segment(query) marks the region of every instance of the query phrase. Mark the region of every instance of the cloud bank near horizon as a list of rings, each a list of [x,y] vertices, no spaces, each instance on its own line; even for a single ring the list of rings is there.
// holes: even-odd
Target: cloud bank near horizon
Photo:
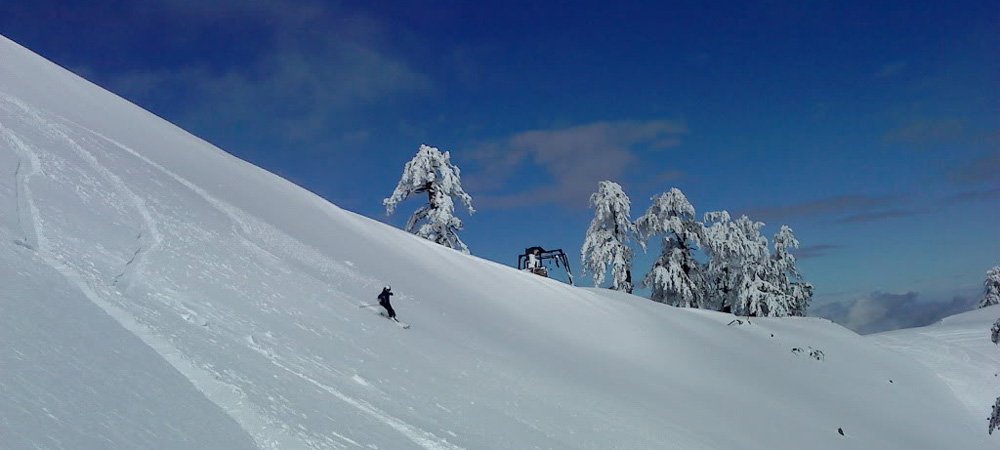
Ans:
[[[959,296],[955,296],[949,301],[921,301],[917,292],[912,291],[899,294],[894,293],[874,292],[851,301],[834,303],[819,306],[810,310],[809,315],[829,319],[862,335],[907,328],[920,327],[930,325],[945,317],[974,309],[977,303],[976,299]]]

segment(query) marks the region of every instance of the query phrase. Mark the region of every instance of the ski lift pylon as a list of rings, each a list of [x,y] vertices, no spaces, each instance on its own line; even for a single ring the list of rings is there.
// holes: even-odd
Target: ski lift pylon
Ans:
[[[525,248],[525,252],[518,257],[518,270],[526,270],[541,276],[548,277],[548,270],[543,261],[550,260],[554,261],[556,267],[561,267],[565,270],[570,285],[574,285],[573,277],[567,256],[562,249],[546,250],[539,246]],[[534,254],[536,259],[535,267],[531,267],[531,259],[529,255]]]

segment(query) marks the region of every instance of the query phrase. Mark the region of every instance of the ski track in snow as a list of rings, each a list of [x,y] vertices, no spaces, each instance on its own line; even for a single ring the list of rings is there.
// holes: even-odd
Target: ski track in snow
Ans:
[[[59,273],[93,303],[114,319],[124,328],[135,335],[152,348],[194,384],[199,390],[236,420],[253,438],[260,447],[269,449],[310,448],[299,441],[289,441],[284,435],[284,427],[254,412],[252,408],[243,404],[244,395],[239,387],[226,383],[215,373],[197,366],[189,360],[166,338],[160,336],[147,326],[142,324],[128,312],[105,299],[96,291],[86,275],[66,263],[63,257],[51,249],[45,236],[41,219],[29,188],[25,183],[20,187],[31,224],[31,234],[36,237],[36,243],[33,247],[39,258]],[[4,127],[2,135],[23,155],[31,162],[32,171],[19,181],[26,183],[30,175],[40,172],[40,161],[37,152]],[[41,117],[16,100],[0,96],[0,102],[5,101],[17,105],[34,119],[42,121]]]
[[[31,250],[37,250],[39,243],[36,231],[40,226],[38,213],[31,201],[29,181],[40,169],[41,165],[36,156],[13,132],[0,124],[0,134],[15,150],[19,159],[15,170],[15,193],[17,222],[22,238],[14,242]],[[27,171],[23,170],[24,165],[28,167]]]
[[[35,233],[39,216],[33,212],[33,206],[29,200],[28,181],[37,172],[36,165],[32,162],[25,163],[23,155],[25,151],[25,144],[7,129],[0,126],[0,133],[7,142],[17,151],[18,157],[17,166],[14,170],[15,185],[14,190],[14,196],[17,206],[17,225],[22,237],[14,242],[33,251],[38,248],[38,238]],[[20,169],[26,164],[30,171],[26,173]]]
[[[145,263],[145,256],[148,252],[152,252],[162,244],[161,234],[145,200],[133,192],[122,179],[105,167],[88,151],[74,140],[59,126],[49,123],[48,127],[59,137],[72,147],[94,170],[112,183],[118,191],[128,199],[141,218],[139,227],[141,230],[136,237],[136,248],[131,258],[126,261],[121,271],[112,281],[112,285],[120,285],[126,291],[135,273],[140,272]],[[42,120],[39,116],[38,120]]]
[[[422,430],[394,417],[374,406],[360,399],[354,398],[299,371],[292,368],[279,357],[269,350],[257,346],[255,350],[267,357],[273,365],[311,384],[394,429],[418,445],[428,450],[466,450],[462,447],[458,446],[438,437],[430,432]]]
[[[53,251],[44,235],[43,222],[32,197],[28,181],[42,169],[38,153],[7,128],[0,126],[0,133],[18,152],[18,165],[15,171],[18,222],[24,237],[23,246],[33,249],[41,259],[60,273],[96,305],[157,352],[196,386],[199,390],[236,420],[262,448],[345,448],[343,442],[355,447],[363,446],[356,441],[333,431],[324,431],[340,441],[334,441],[324,434],[322,444],[301,432],[291,432],[289,425],[256,410],[252,404],[245,403],[246,396],[240,387],[226,382],[210,368],[201,367],[176,347],[168,337],[161,336],[126,310],[99,294],[90,276],[66,263],[65,258]],[[171,178],[197,195],[231,221],[233,233],[251,251],[277,261],[286,260],[256,242],[276,242],[282,254],[295,257],[303,266],[320,268],[324,275],[333,272],[366,286],[383,284],[330,259],[279,231],[213,196],[188,180],[158,164],[122,143],[68,120],[60,118],[64,122],[104,140]],[[70,136],[65,126],[48,121],[38,112],[16,99],[0,93],[0,107],[4,103],[15,105],[54,137],[68,144],[94,171],[112,184],[117,191],[127,199],[140,218],[135,250],[122,269],[110,282],[122,296],[140,276],[148,254],[161,246],[163,238],[156,220],[146,201],[127,186],[125,182]],[[396,431],[417,445],[428,450],[465,450],[460,447],[395,417],[360,399],[352,397],[293,368],[272,351],[264,349],[251,339],[248,344],[251,349],[264,355],[275,366],[307,382]],[[330,286],[329,278],[322,280],[309,273],[303,274]]]
[[[143,155],[134,149],[114,139],[64,118],[75,126],[117,147],[171,178],[200,197],[211,206],[226,216],[233,224],[234,235],[238,237],[246,247],[260,254],[283,262],[289,257],[296,260],[305,267],[319,267],[325,274],[332,272],[350,278],[356,285],[373,286],[382,284],[378,280],[364,276],[340,263],[334,261],[310,247],[296,240],[268,224],[248,215],[241,210],[217,198],[185,178]],[[261,242],[275,242],[283,255],[278,255],[272,250],[262,246]],[[324,284],[332,284],[329,278],[320,279],[307,271],[302,273]]]
[[[89,129],[82,128],[118,147],[172,178],[192,191],[225,215],[235,224],[234,230],[240,230],[236,234],[244,245],[277,260],[282,259],[271,251],[262,247],[248,237],[254,235],[256,230],[262,231],[272,239],[276,239],[282,242],[284,248],[293,248],[303,252],[299,255],[313,253],[315,258],[322,258],[322,268],[341,268],[338,264],[331,261],[311,249],[303,249],[304,245],[263,223],[252,223],[249,217],[240,210],[218,199],[186,179],[152,161],[131,148],[108,137]],[[394,429],[418,445],[428,450],[465,450],[440,438],[433,434],[415,427],[386,413],[366,402],[349,396],[300,372],[293,369],[281,361],[279,356],[270,350],[265,350],[258,346],[251,346],[266,357],[272,364],[312,384],[349,405],[361,411]],[[351,269],[344,269],[338,272],[349,274],[360,282],[363,278]],[[363,279],[370,284],[375,284],[369,279]],[[263,236],[254,236],[259,240]],[[297,254],[293,251],[289,254]]]

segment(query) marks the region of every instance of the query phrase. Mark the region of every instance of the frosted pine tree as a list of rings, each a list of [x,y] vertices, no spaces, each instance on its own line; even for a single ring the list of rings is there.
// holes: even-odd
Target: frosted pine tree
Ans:
[[[636,232],[630,218],[630,201],[619,184],[611,181],[600,181],[597,192],[590,196],[590,206],[595,209],[595,216],[591,223],[581,250],[582,265],[584,273],[591,272],[596,287],[603,283],[609,266],[613,277],[612,288],[631,293],[633,288],[631,277],[631,268],[633,253],[629,243]]]
[[[740,286],[743,262],[745,250],[740,234],[727,211],[716,211],[704,214],[704,234],[702,245],[709,258],[705,274],[708,298],[711,308],[723,311],[735,311],[735,296]]]
[[[701,264],[696,260],[694,252],[701,240],[702,225],[695,220],[695,210],[693,206],[679,189],[673,188],[667,192],[652,198],[653,203],[642,217],[636,220],[637,233],[644,248],[647,240],[655,236],[662,236],[662,249],[650,272],[643,278],[642,285],[651,289],[651,300],[683,307],[705,307],[706,294]]]
[[[771,256],[773,282],[788,298],[791,304],[789,314],[795,316],[805,316],[810,301],[812,296],[813,288],[810,283],[805,282],[797,267],[794,255],[789,250],[799,248],[799,242],[796,238],[791,228],[783,224],[774,237],[774,252]]]
[[[765,223],[755,221],[744,215],[734,222],[737,232],[733,236],[738,238],[739,247],[742,251],[740,269],[740,283],[735,296],[734,313],[750,316],[787,316],[791,314],[793,303],[790,293],[783,290],[779,284],[770,256],[767,239],[760,232]]]
[[[760,230],[764,224],[742,216],[734,222],[726,211],[710,212],[705,215],[706,228],[703,244],[709,256],[707,275],[710,297],[714,298],[716,308],[739,315],[756,316],[788,316],[794,310],[792,297],[780,288],[776,281],[766,238],[761,235]]]
[[[984,295],[978,306],[980,308],[993,305],[1000,304],[1000,266],[995,266],[988,271],[984,283]]]
[[[460,169],[451,163],[449,151],[441,152],[437,148],[425,145],[421,145],[415,157],[406,163],[402,176],[391,196],[383,200],[387,213],[391,215],[395,210],[398,204],[414,194],[427,193],[427,203],[416,211],[407,222],[405,230],[442,245],[468,253],[468,248],[457,234],[463,227],[462,221],[455,216],[455,202],[452,197],[457,197],[467,208],[470,215],[474,213],[470,197],[461,186]]]

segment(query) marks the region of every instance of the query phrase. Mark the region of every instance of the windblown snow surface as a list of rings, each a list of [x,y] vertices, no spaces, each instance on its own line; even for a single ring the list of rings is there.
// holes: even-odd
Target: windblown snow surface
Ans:
[[[994,447],[985,432],[990,396],[971,401],[958,394],[945,365],[905,355],[910,339],[864,338],[825,320],[809,318],[759,319],[740,325],[722,313],[672,308],[611,291],[576,288],[444,248],[344,210],[280,178],[240,160],[0,37],[0,324],[0,448],[91,449],[662,449],[976,449]],[[398,315],[413,326],[407,331],[358,304],[372,302],[383,285],[392,283]]]

